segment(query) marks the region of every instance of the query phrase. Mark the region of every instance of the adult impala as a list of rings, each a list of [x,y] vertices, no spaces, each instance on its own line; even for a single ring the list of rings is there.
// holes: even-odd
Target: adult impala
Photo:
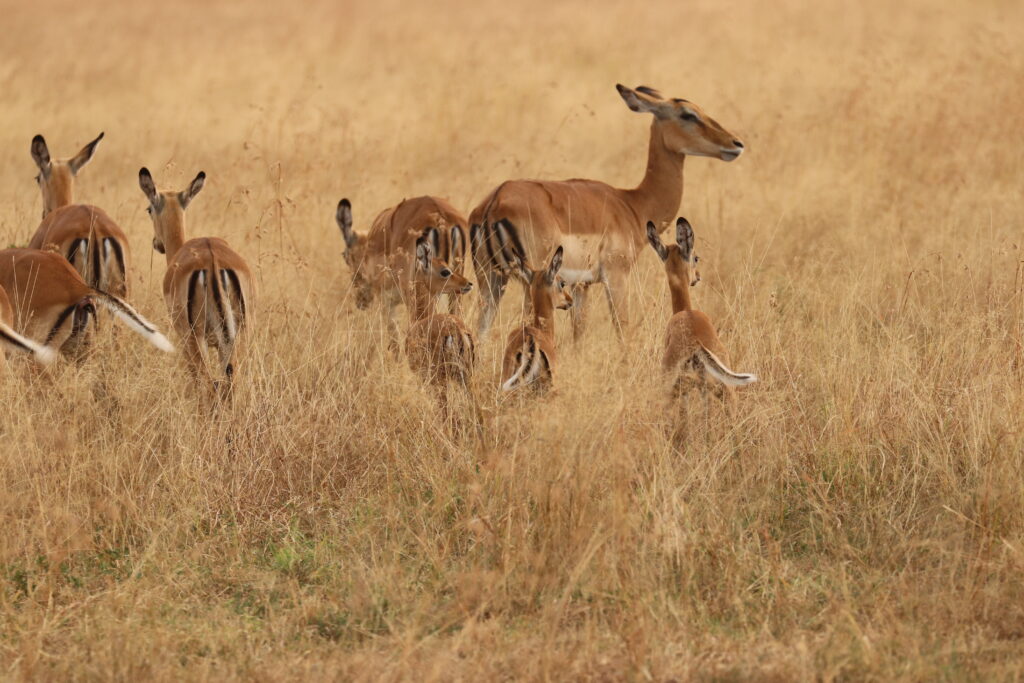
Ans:
[[[206,173],[200,172],[184,191],[158,191],[149,169],[141,168],[139,174],[140,187],[150,203],[147,209],[154,226],[153,248],[167,257],[167,269],[163,283],[164,296],[174,327],[182,340],[189,369],[204,391],[219,388],[222,397],[229,398],[235,374],[239,347],[250,324],[254,289],[253,278],[247,263],[220,238],[197,238],[185,241],[185,210],[204,185]],[[224,380],[214,378],[207,365],[205,352],[208,346],[217,349],[220,369],[224,374]]]
[[[31,155],[40,171],[37,177],[43,200],[43,219],[29,244],[29,248],[54,250],[65,256],[90,286],[123,297],[128,295],[127,276],[129,250],[127,238],[118,225],[100,208],[90,205],[73,203],[75,179],[78,173],[92,158],[98,144],[105,137],[103,132],[70,159],[52,159],[45,139],[40,134],[34,137],[31,144]]]
[[[562,277],[576,288],[573,315],[574,337],[583,332],[583,311],[587,285],[601,282],[605,286],[610,310],[620,332],[627,318],[626,290],[627,276],[644,244],[646,222],[653,221],[661,232],[675,216],[682,198],[684,161],[687,156],[706,156],[732,162],[743,152],[744,144],[696,105],[680,98],[667,99],[649,87],[628,88],[617,84],[618,92],[632,112],[653,114],[648,151],[648,164],[643,180],[635,189],[617,189],[599,181],[580,179],[564,181],[519,180],[503,182],[470,213],[472,252],[483,304],[478,322],[478,337],[488,332],[508,280],[519,273],[515,265],[518,261],[539,263],[560,244],[564,247]]]

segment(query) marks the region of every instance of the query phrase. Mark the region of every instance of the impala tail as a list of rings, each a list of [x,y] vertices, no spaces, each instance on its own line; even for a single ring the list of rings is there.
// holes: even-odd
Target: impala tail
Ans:
[[[514,370],[507,380],[501,385],[503,391],[510,392],[524,386],[528,386],[550,373],[550,364],[546,354],[539,348],[534,337],[529,334],[525,347],[516,354],[516,365]]]
[[[735,373],[723,364],[720,359],[702,345],[698,346],[697,356],[700,360],[709,374],[724,385],[735,387],[744,386],[757,381],[756,375],[748,373]]]
[[[0,322],[0,341],[7,347],[23,353],[31,354],[37,362],[45,365],[51,363],[55,357],[55,352],[48,347],[37,343],[19,334],[4,323]]]
[[[170,341],[150,322],[135,310],[132,306],[122,299],[114,295],[98,290],[93,290],[93,294],[98,302],[109,310],[130,328],[145,338],[152,344],[159,349],[166,352],[173,352],[174,348]]]

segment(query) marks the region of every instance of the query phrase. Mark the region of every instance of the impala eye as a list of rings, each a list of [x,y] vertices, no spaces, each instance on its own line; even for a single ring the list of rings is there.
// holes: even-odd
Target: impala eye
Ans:
[[[146,211],[151,217],[153,214],[153,209],[152,205],[150,205],[146,207]]]
[[[452,273],[449,269],[445,268],[440,272],[440,276],[446,278],[451,277]]]
[[[687,111],[683,111],[680,116],[682,120],[696,123],[701,119],[691,112]]]

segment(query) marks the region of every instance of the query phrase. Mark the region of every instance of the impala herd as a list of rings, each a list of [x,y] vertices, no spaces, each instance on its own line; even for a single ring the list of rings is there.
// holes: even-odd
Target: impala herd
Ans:
[[[528,318],[507,337],[498,387],[505,392],[544,392],[555,384],[555,309],[570,309],[574,339],[582,336],[588,287],[602,283],[619,338],[630,323],[626,283],[646,239],[664,263],[673,310],[665,338],[663,371],[677,399],[695,385],[706,395],[710,388],[733,404],[733,388],[756,381],[756,376],[730,371],[724,348],[708,316],[692,307],[690,288],[698,283],[693,229],[684,217],[676,220],[675,245],[663,245],[660,235],[675,219],[683,192],[683,166],[686,156],[705,156],[732,162],[744,151],[743,143],[690,101],[665,98],[652,88],[616,86],[631,111],[652,114],[647,169],[639,186],[622,190],[594,180],[543,181],[514,179],[500,184],[466,217],[444,199],[428,196],[405,200],[377,214],[366,234],[355,231],[350,200],[340,200],[335,217],[343,238],[356,306],[364,310],[377,298],[393,351],[400,348],[395,308],[404,303],[410,316],[403,349],[411,368],[436,390],[446,422],[457,420],[446,393],[453,382],[467,392],[475,409],[471,385],[476,356],[474,335],[461,318],[461,300],[474,286],[464,275],[467,257],[471,260],[482,299],[475,337],[486,338],[509,280],[516,279],[525,287]],[[174,351],[170,342],[127,302],[130,253],[126,235],[100,207],[74,203],[75,177],[94,155],[102,133],[69,160],[54,160],[42,135],[30,143],[43,203],[43,219],[27,247],[0,250],[0,343],[48,364],[56,352],[76,358],[88,350],[99,304],[162,351]],[[142,167],[138,178],[154,228],[153,248],[168,259],[162,292],[189,370],[204,396],[212,400],[229,400],[254,308],[254,280],[245,259],[218,237],[186,238],[185,211],[206,182],[202,172],[182,191],[158,190],[150,171]],[[435,303],[444,294],[448,313],[437,313]]]

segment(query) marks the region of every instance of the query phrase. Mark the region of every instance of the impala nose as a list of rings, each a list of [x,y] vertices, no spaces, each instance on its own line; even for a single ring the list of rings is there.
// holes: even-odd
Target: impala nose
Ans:
[[[733,140],[733,145],[739,149],[743,149],[744,145],[742,141],[738,140]]]

